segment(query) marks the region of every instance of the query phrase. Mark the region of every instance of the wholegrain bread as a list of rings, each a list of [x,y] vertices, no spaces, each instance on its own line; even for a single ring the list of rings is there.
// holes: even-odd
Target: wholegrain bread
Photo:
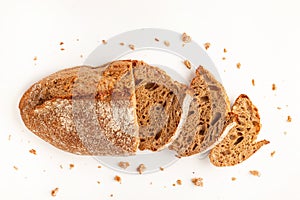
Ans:
[[[236,100],[232,107],[232,112],[236,114],[237,118],[237,125],[232,129],[229,132],[223,140],[216,146],[212,149],[209,155],[209,158],[212,164],[219,167],[226,166],[232,166],[240,163],[244,161],[254,154],[258,150],[263,146],[270,142],[266,140],[256,142],[257,134],[258,136],[261,126],[260,121],[260,117],[257,108],[253,104],[247,95],[241,94]]]
[[[26,91],[21,100],[19,105],[21,116],[27,128],[45,141],[50,143],[56,147],[68,152],[84,155],[125,155],[134,153],[137,149],[139,141],[138,138],[138,129],[135,111],[135,103],[134,82],[132,72],[132,63],[129,61],[116,61],[104,66],[94,68],[87,66],[81,66],[63,70],[49,76],[36,83]],[[125,116],[125,120],[119,121]]]
[[[176,132],[182,113],[182,105],[185,95],[185,86],[172,80],[164,71],[156,67],[151,66],[141,61],[133,61],[133,71],[135,83],[136,105],[136,110],[139,127],[139,137],[140,139],[139,150],[149,150],[156,151],[161,149],[172,140]]]

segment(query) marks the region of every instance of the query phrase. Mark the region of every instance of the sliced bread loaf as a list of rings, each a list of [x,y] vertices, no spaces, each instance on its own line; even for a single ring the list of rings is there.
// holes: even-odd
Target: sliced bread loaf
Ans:
[[[247,95],[242,94],[238,97],[233,105],[232,110],[237,116],[237,125],[232,129],[229,132],[223,140],[216,146],[212,149],[209,155],[209,158],[212,164],[219,167],[226,166],[232,166],[240,163],[247,159],[251,156],[264,145],[270,142],[266,140],[256,142],[257,134],[258,136],[261,126],[260,121],[260,117],[257,108],[253,104]]]
[[[151,66],[141,61],[133,61],[133,71],[135,82],[136,106],[136,111],[138,120],[140,141],[139,148],[141,150],[149,150],[156,151],[161,149],[173,139],[182,114],[182,105],[185,95],[185,91],[186,87],[184,85],[174,81],[163,71],[156,67]]]
[[[134,153],[137,149],[138,143],[138,129],[135,112],[135,105],[134,84],[132,72],[132,66],[130,61],[117,61],[104,66],[95,68],[83,66],[63,70],[49,76],[36,83],[30,88],[25,93],[21,99],[19,106],[22,118],[27,128],[44,140],[61,149],[72,153],[86,155],[125,155]],[[125,120],[119,121],[125,116]],[[118,110],[117,106],[123,108]]]

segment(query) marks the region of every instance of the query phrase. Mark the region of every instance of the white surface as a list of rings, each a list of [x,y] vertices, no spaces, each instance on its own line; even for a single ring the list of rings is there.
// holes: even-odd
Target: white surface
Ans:
[[[298,103],[299,95],[299,56],[300,36],[298,1],[207,1],[195,4],[199,1],[151,1],[147,2],[137,1],[60,1],[1,1],[0,12],[0,56],[2,64],[0,78],[1,97],[0,102],[0,157],[0,199],[132,199],[141,198],[145,199],[166,198],[178,199],[189,198],[224,199],[243,199],[299,199],[298,182],[300,175],[300,142],[299,125],[300,109]],[[98,163],[93,158],[76,156],[58,150],[39,139],[25,128],[20,118],[17,106],[22,93],[33,83],[44,76],[63,68],[81,64],[85,58],[101,41],[121,32],[144,27],[153,27],[169,29],[190,34],[194,40],[201,44],[207,42],[212,44],[208,52],[216,64],[231,101],[241,93],[247,93],[259,109],[263,126],[259,138],[267,138],[271,143],[264,147],[247,161],[237,166],[228,168],[217,168],[211,165],[207,159],[200,160],[196,157],[182,159],[164,171],[146,175],[135,175],[121,174],[104,167],[97,169]],[[204,187],[195,187],[189,180],[194,177],[204,177]],[[255,177],[248,174],[253,169],[260,171],[262,177]],[[55,198],[50,195],[51,190],[59,186],[59,192]],[[121,175],[122,185],[113,180],[114,175]],[[171,186],[178,178],[184,182],[181,186]],[[272,83],[276,83],[278,89],[274,91],[270,90]],[[33,148],[37,150],[37,155],[32,155],[28,151]],[[60,51],[60,41],[64,42],[65,51]],[[288,115],[292,117],[292,123],[285,122]],[[241,70],[236,69],[236,62],[241,62]],[[69,163],[74,163],[75,167],[69,171]],[[251,78],[255,78],[256,86],[251,85]],[[270,153],[275,150],[276,154],[270,158]],[[230,180],[232,176],[238,179],[234,182]],[[224,47],[229,51],[223,54]],[[12,166],[18,166],[17,172]],[[32,60],[37,55],[37,61]],[[227,60],[221,60],[224,55]],[[277,105],[283,109],[277,110]]]

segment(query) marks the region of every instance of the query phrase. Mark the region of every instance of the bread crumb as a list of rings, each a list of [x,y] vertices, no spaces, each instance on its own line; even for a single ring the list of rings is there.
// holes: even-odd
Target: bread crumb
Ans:
[[[100,184],[100,181],[97,181],[98,184]]]
[[[285,134],[283,135],[287,135],[287,131],[282,132]]]
[[[13,166],[13,167],[17,172],[18,168],[17,166]]]
[[[60,42],[59,45],[63,45],[64,43],[65,42]]]
[[[153,39],[157,42],[159,42],[159,39],[157,38]]]
[[[291,122],[292,120],[291,116],[288,116],[287,118],[287,122]]]
[[[160,171],[164,171],[164,168],[162,167],[160,167]]]
[[[81,53],[80,58],[83,58],[83,55]]]
[[[102,40],[102,44],[106,45],[107,43],[107,41],[106,40]]]
[[[236,66],[239,70],[241,66],[241,63],[237,63]]]
[[[282,108],[278,106],[277,109],[279,110],[283,109]]]
[[[124,46],[126,44],[123,42],[118,43],[122,46]]]
[[[252,79],[252,85],[255,86],[255,81],[256,80]]]
[[[118,166],[124,169],[128,168],[130,166],[129,162],[124,162],[120,161],[118,164]]]
[[[191,42],[191,37],[184,32],[181,37],[181,38],[184,43],[187,43]]]
[[[222,57],[222,60],[226,60],[226,57]]]
[[[78,37],[76,40],[77,41],[79,41]]]
[[[166,40],[165,39],[164,44],[165,46],[169,47],[170,46],[170,42]]]
[[[63,166],[62,165],[58,166],[62,169],[63,169]]]
[[[191,69],[191,64],[188,60],[184,60],[184,62],[183,62],[188,69]]]
[[[204,46],[207,51],[210,47],[212,45],[208,42],[203,44],[205,45]]]
[[[153,185],[153,182],[148,183],[151,185]]]
[[[63,51],[66,49],[62,48],[59,50]]]
[[[113,194],[110,194],[110,197],[113,197]]]
[[[74,168],[74,164],[69,164],[69,168],[70,170]]]
[[[232,177],[231,180],[234,181],[236,180],[236,177]]]
[[[36,155],[36,150],[34,149],[29,150],[30,153]]]
[[[130,44],[128,45],[131,50],[135,50],[135,46],[132,44]]]
[[[140,164],[137,168],[137,171],[140,173],[138,174],[142,174],[146,169],[145,165],[144,164]]]
[[[272,87],[273,92],[275,89],[276,91],[276,86],[273,82]]]
[[[275,154],[275,151],[273,151],[270,153],[270,154],[272,158]]]
[[[182,185],[182,182],[179,178],[176,182],[178,185]]]
[[[36,55],[33,59],[35,62],[37,60],[37,56]]]
[[[172,186],[176,186],[175,182],[174,184],[173,182]]]
[[[192,178],[191,180],[194,185],[197,186],[203,187],[203,178],[199,178],[201,177],[197,178]]]
[[[11,139],[11,135],[9,133],[8,138],[9,142]]]
[[[224,53],[227,53],[227,49],[225,48],[223,49]]]
[[[260,177],[260,175],[259,171],[255,170],[251,170],[249,171],[251,175],[255,176]]]
[[[59,190],[59,188],[56,188],[51,191],[51,194],[54,198],[56,196]]]
[[[102,166],[98,165],[97,168],[102,168]]]
[[[117,175],[114,177],[114,180],[120,183],[121,185],[121,177]]]

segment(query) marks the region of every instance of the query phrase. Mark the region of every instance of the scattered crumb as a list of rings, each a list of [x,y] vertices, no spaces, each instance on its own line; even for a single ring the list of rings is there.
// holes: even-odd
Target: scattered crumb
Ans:
[[[252,85],[255,86],[255,81],[256,80],[252,79]]]
[[[118,43],[122,46],[124,46],[126,44],[123,42]]]
[[[110,197],[113,197],[113,194],[110,194]]]
[[[107,41],[106,40],[102,40],[102,44],[106,45],[107,43]]]
[[[198,186],[203,187],[203,178],[192,178],[191,180],[195,186]]]
[[[65,42],[60,42],[59,45],[63,45],[64,43]]]
[[[76,40],[77,41],[79,41],[78,37]]]
[[[236,65],[239,70],[241,66],[241,63],[237,63]]]
[[[97,181],[98,184],[100,184],[100,181]]]
[[[120,183],[121,185],[121,177],[117,175],[114,177],[114,180]]]
[[[192,172],[192,174],[195,174],[195,172]]]
[[[140,173],[138,174],[142,174],[146,169],[145,165],[144,164],[140,164],[137,168],[137,171]]]
[[[56,196],[59,190],[59,188],[56,188],[51,191],[51,194],[54,198]]]
[[[69,168],[70,170],[74,168],[74,164],[69,164]]]
[[[227,53],[227,49],[225,47],[223,51],[225,52],[223,53]]]
[[[204,46],[207,51],[210,47],[212,45],[208,42],[203,44],[205,45]]]
[[[165,39],[164,44],[165,46],[169,47],[170,46],[170,42],[166,40]]]
[[[272,87],[273,92],[275,89],[276,91],[276,86],[273,82]]]
[[[272,158],[275,154],[275,151],[273,151],[270,153],[270,154]]]
[[[166,186],[162,186],[165,188],[166,188]]]
[[[9,142],[11,139],[11,135],[9,135],[8,138]]]
[[[157,42],[159,42],[159,39],[157,38],[153,39]]]
[[[30,153],[36,155],[36,150],[34,149],[29,150]]]
[[[278,111],[279,110],[283,109],[281,107],[277,107]]]
[[[132,44],[130,44],[128,45],[131,50],[135,50],[135,46]]]
[[[182,182],[179,178],[176,182],[178,185],[182,185]]]
[[[124,169],[128,168],[130,166],[129,162],[122,162],[122,161],[118,163],[118,166]]]
[[[37,56],[36,55],[33,59],[35,62],[37,60]]]
[[[226,60],[226,57],[222,57],[222,60]]]
[[[102,168],[102,166],[98,165],[97,168]]]
[[[161,169],[159,170],[164,171],[164,168],[162,167],[159,168]]]
[[[151,185],[154,183],[150,182],[150,186]]]
[[[81,53],[80,58],[83,58],[83,55]]]
[[[191,42],[191,37],[184,32],[181,37],[181,38],[184,43],[187,43]]]
[[[44,168],[43,172],[45,173],[46,171]]]
[[[176,186],[175,182],[174,184],[173,182],[172,186]]]
[[[292,120],[291,116],[288,116],[287,118],[287,122],[291,122]]]
[[[188,60],[184,60],[184,62],[183,62],[188,69],[191,69],[191,64]]]
[[[17,166],[13,166],[13,167],[17,172],[18,168]]]
[[[254,176],[260,177],[260,175],[259,171],[255,170],[250,170],[249,173]]]
[[[62,169],[63,169],[63,166],[62,165],[58,166]]]
[[[236,177],[232,177],[231,180],[234,181],[236,180]]]
[[[63,51],[66,49],[62,48],[59,50]]]

